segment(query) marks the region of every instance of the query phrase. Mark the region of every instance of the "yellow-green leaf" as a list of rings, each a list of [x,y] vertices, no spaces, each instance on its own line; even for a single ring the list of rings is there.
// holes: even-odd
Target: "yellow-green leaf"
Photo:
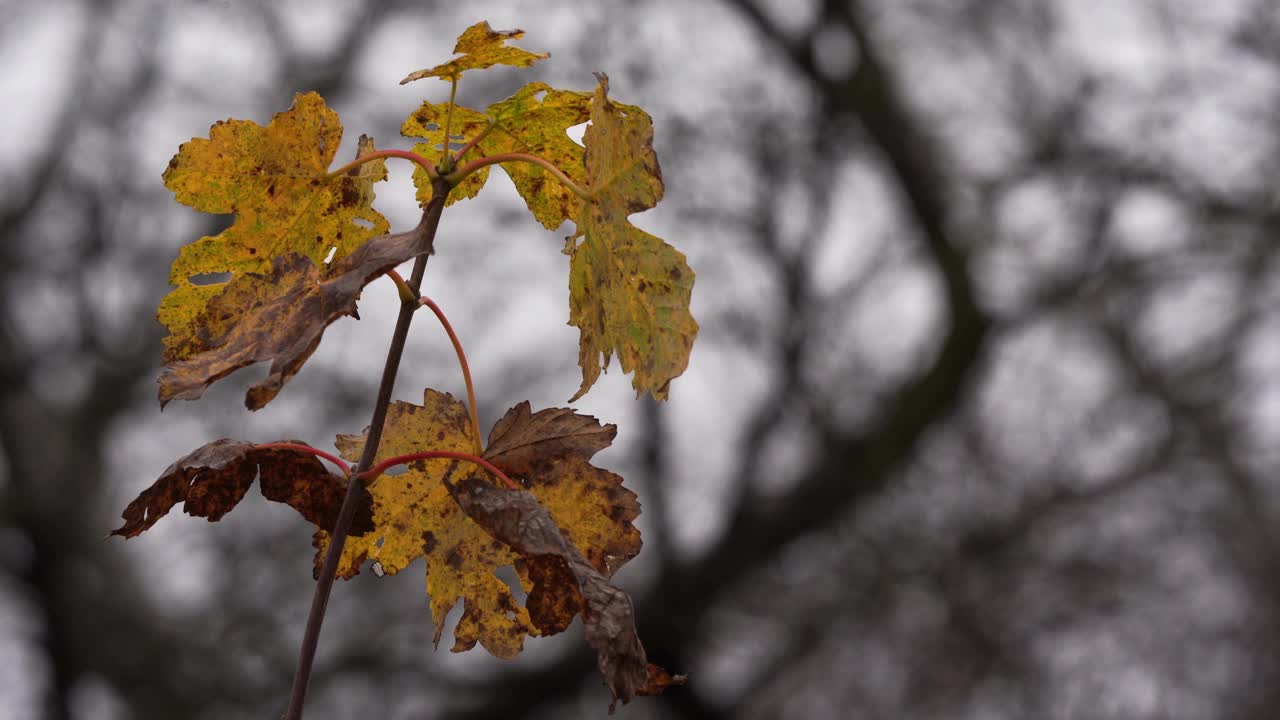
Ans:
[[[577,233],[567,242],[566,251],[570,256],[570,324],[580,328],[579,362],[584,380],[574,399],[582,396],[594,383],[615,353],[624,372],[633,373],[633,386],[638,394],[649,391],[659,400],[666,399],[670,381],[685,370],[698,327],[689,310],[694,275],[683,254],[661,239],[632,226],[627,216],[653,207],[663,196],[661,173],[652,145],[652,119],[639,108],[613,103],[608,99],[608,80],[602,75],[591,108],[591,123],[584,134],[586,183],[591,199],[583,202],[577,220]]]
[[[413,72],[399,82],[403,84],[423,78],[435,77],[454,82],[460,74],[466,70],[487,68],[498,64],[522,67],[529,66],[535,62],[549,57],[549,53],[535,53],[516,47],[506,45],[506,41],[522,38],[524,30],[495,31],[486,20],[469,27],[458,39],[453,52],[463,56],[434,67]]]
[[[161,303],[157,317],[167,329],[165,361],[185,360],[205,350],[207,338],[224,335],[236,317],[201,317],[209,301],[223,290],[227,283],[197,284],[191,279],[200,275],[230,273],[232,278],[248,273],[270,273],[274,257],[298,252],[320,267],[332,250],[334,259],[343,258],[371,238],[388,232],[389,222],[372,208],[374,183],[387,178],[384,162],[372,161],[341,176],[329,178],[327,172],[341,141],[342,129],[337,116],[317,93],[298,93],[290,110],[276,114],[267,126],[244,120],[223,121],[211,126],[209,138],[196,138],[182,145],[164,173],[164,181],[178,201],[208,213],[236,213],[234,225],[216,236],[206,236],[182,248],[170,271],[170,283],[176,287]],[[362,137],[360,152],[373,151],[372,141]]]
[[[536,82],[526,85],[509,98],[490,105],[484,113],[458,105],[453,109],[451,142],[463,142],[484,135],[461,162],[499,154],[520,153],[538,156],[553,163],[579,184],[586,180],[583,165],[583,148],[568,137],[566,129],[587,121],[590,115],[591,94],[554,89],[544,83]],[[540,166],[525,162],[510,162],[502,165],[534,217],[548,229],[555,229],[576,214],[578,200],[572,192]],[[415,147],[415,152],[437,154],[445,142],[443,125],[446,121],[448,104],[423,103],[405,122],[400,130],[405,136],[425,138],[426,142]],[[449,202],[474,196],[487,179],[486,166],[468,177],[450,193]],[[420,203],[426,204],[431,194],[431,180],[424,172],[415,171],[414,178]]]

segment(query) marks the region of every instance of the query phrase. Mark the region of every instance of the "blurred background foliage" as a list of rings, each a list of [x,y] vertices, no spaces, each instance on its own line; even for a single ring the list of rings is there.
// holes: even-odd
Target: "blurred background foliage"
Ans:
[[[460,30],[480,19],[529,31],[521,45],[553,54],[536,68],[468,74],[458,100],[481,108],[530,80],[589,90],[596,69],[610,73],[613,96],[654,114],[668,197],[634,221],[690,254],[701,337],[668,405],[636,400],[616,367],[579,406],[621,429],[601,464],[623,474],[643,500],[644,553],[617,577],[636,597],[642,635],[654,660],[691,676],[689,688],[625,707],[627,718],[1275,718],[1280,711],[1280,490],[1275,484],[1280,401],[1277,163],[1280,159],[1280,13],[1269,0],[859,0],[659,0],[525,3],[11,0],[0,5],[0,358],[0,718],[273,718],[282,712],[311,590],[309,530],[290,510],[252,501],[215,526],[177,514],[131,543],[103,540],[124,504],[175,458],[212,438],[303,438],[319,446],[365,425],[396,302],[389,282],[366,291],[361,321],[336,324],[316,357],[268,409],[249,416],[238,400],[254,369],[161,414],[154,400],[161,334],[153,315],[178,246],[227,224],[175,204],[158,177],[178,145],[226,116],[265,121],[298,91],[319,90],[345,120],[344,158],[362,131],[395,148],[399,123],[423,98],[446,99],[445,83],[395,84],[406,72],[445,60]],[[580,635],[532,641],[518,662],[433,651],[421,573],[380,580],[368,572],[335,589],[307,718],[599,718],[608,701]],[[568,326],[562,237],[526,218],[507,182],[494,179],[486,194],[447,211],[425,287],[450,313],[473,359],[485,425],[517,401],[561,406],[577,387],[576,333]],[[451,348],[430,322],[417,323],[397,396],[415,400],[426,385],[460,393]],[[416,220],[408,169],[395,164],[378,206],[402,229]]]

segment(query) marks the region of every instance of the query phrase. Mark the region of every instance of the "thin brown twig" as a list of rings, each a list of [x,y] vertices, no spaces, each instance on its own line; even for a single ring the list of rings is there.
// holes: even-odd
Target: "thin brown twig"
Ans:
[[[344,498],[317,583],[301,646],[288,709],[282,720],[302,720],[303,706],[321,628],[347,534],[362,496],[356,490],[360,483],[350,482]],[[390,400],[413,314],[418,307],[417,303],[403,302],[401,307],[388,352],[362,455],[352,474],[359,474],[373,465],[384,427]],[[416,295],[420,288],[428,257],[433,245],[448,188],[447,184],[436,179],[433,199],[428,205],[416,230],[420,235],[424,252],[416,258],[408,285]]]

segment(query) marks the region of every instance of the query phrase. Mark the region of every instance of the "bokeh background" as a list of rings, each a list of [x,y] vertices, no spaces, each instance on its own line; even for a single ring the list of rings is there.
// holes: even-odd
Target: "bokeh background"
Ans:
[[[632,220],[685,250],[698,274],[693,309],[702,326],[689,369],[662,406],[636,399],[616,366],[577,407],[621,427],[616,445],[598,458],[641,494],[645,551],[616,577],[634,596],[650,657],[691,677],[689,687],[621,709],[620,718],[1254,719],[1280,718],[1280,325],[1280,203],[1280,8],[1269,0],[684,0],[492,2],[0,1],[0,717],[44,720],[273,718],[282,713],[312,587],[310,530],[290,509],[250,498],[217,525],[175,513],[136,541],[104,540],[125,503],[174,459],[212,438],[303,438],[317,445],[365,427],[396,303],[389,282],[366,290],[361,320],[336,323],[315,357],[267,410],[246,414],[239,397],[261,366],[216,385],[200,403],[174,403],[162,415],[154,399],[162,331],[153,318],[178,246],[229,223],[175,204],[159,176],[177,146],[227,116],[265,122],[299,91],[319,90],[344,118],[344,158],[362,131],[395,148],[399,123],[423,98],[446,99],[445,83],[395,84],[406,72],[448,59],[455,35],[477,20],[529,32],[522,46],[553,53],[536,67],[467,74],[458,100],[481,108],[532,79],[585,90],[606,70],[614,98],[650,109],[668,191],[662,205]],[[335,588],[306,718],[601,718],[609,701],[579,630],[531,642],[517,662],[433,649],[421,564],[390,579],[367,573]],[[499,172],[483,195],[446,211],[424,286],[451,314],[473,361],[485,427],[518,400],[561,406],[579,384],[561,236],[538,227]],[[415,400],[425,386],[462,393],[450,346],[430,321],[416,323],[396,397]],[[408,169],[395,162],[377,205],[401,229],[417,220]]]

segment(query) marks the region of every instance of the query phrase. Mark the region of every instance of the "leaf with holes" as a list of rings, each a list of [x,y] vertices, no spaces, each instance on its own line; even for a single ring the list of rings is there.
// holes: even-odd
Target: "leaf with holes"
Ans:
[[[694,275],[683,254],[661,239],[632,226],[627,216],[653,207],[663,196],[661,173],[652,145],[653,133],[651,118],[639,108],[613,103],[608,97],[608,79],[602,75],[591,106],[591,122],[584,135],[587,187],[592,199],[583,202],[577,217],[577,232],[565,246],[570,258],[570,323],[580,329],[579,363],[584,377],[574,401],[592,386],[615,352],[624,372],[633,373],[633,386],[638,394],[649,391],[659,400],[667,398],[670,380],[684,372],[699,327],[689,311]]]
[[[455,629],[454,652],[468,650],[478,642],[498,657],[511,658],[521,651],[525,636],[561,630],[533,626],[527,609],[516,601],[509,587],[494,572],[517,563],[519,556],[465,517],[443,482],[455,474],[472,472],[473,468],[458,460],[434,459],[412,463],[404,474],[380,477],[371,487],[375,531],[347,542],[338,570],[342,577],[353,577],[366,560],[375,561],[386,574],[398,573],[419,557],[427,558],[427,585],[438,644],[447,614],[460,598],[464,609]],[[527,403],[515,407],[495,425],[485,457],[517,479],[545,504],[589,562],[607,576],[638,552],[641,538],[631,523],[640,512],[634,494],[622,487],[620,477],[589,464],[590,456],[610,443],[617,429],[568,410],[554,409],[531,413]],[[449,395],[427,389],[422,406],[398,401],[390,407],[378,455],[379,460],[429,450],[469,452],[473,445],[467,408]],[[345,457],[357,458],[363,448],[363,436],[339,436],[338,447]],[[328,546],[328,532],[316,533],[318,567]]]
[[[444,126],[450,104],[425,101],[402,125],[401,134],[406,137],[424,138],[425,142],[415,144],[411,151],[425,157],[431,158],[439,157],[446,143]],[[446,208],[458,201],[475,197],[487,182],[490,168],[485,166],[470,174],[450,190],[446,203]],[[454,105],[451,121],[454,127],[470,128],[487,125],[488,121],[485,115],[467,107]],[[433,195],[432,180],[424,169],[415,165],[413,172],[413,181],[417,190],[416,197],[420,205],[425,207]],[[455,132],[450,134],[449,143],[457,143],[459,135]]]
[[[262,494],[269,500],[288,504],[313,524],[332,528],[347,488],[347,480],[328,471],[314,455],[294,449],[260,447],[253,444],[222,438],[198,448],[169,466],[154,483],[129,504],[122,515],[125,523],[110,534],[131,538],[147,530],[181,501],[187,514],[217,522],[243,499],[255,477],[259,477]],[[373,529],[366,502],[364,510],[356,514],[351,533],[359,535]]]
[[[356,302],[365,285],[406,260],[432,251],[430,238],[411,232],[378,236],[334,263],[323,274],[308,257],[297,254],[280,255],[266,274],[247,273],[236,278],[207,303],[205,310],[196,318],[195,326],[201,330],[202,351],[189,359],[167,362],[159,378],[161,406],[173,399],[198,399],[210,384],[243,367],[259,362],[272,362],[268,376],[250,387],[244,404],[255,411],[269,403],[316,349],[328,324],[343,316],[357,316]]]
[[[366,241],[387,232],[390,224],[372,208],[373,184],[387,177],[385,164],[381,160],[366,163],[348,173],[330,178],[327,171],[338,149],[343,130],[335,112],[327,108],[319,94],[298,93],[290,110],[276,114],[266,127],[246,120],[227,120],[213,125],[208,139],[196,138],[182,145],[164,173],[164,181],[178,201],[204,212],[237,214],[231,227],[216,236],[206,236],[182,248],[170,271],[170,283],[176,287],[160,304],[157,317],[170,332],[165,341],[165,361],[184,360],[206,350],[209,336],[221,336],[236,317],[210,317],[204,312],[209,301],[224,289],[227,283],[200,284],[192,279],[207,274],[231,273],[231,280],[246,273],[269,273],[275,258],[292,253],[304,255],[319,269],[331,252],[335,260],[347,256]],[[373,141],[362,137],[359,154],[373,151]]]
[[[538,61],[549,57],[549,53],[534,53],[517,47],[505,45],[507,41],[523,38],[524,30],[497,31],[492,29],[487,21],[482,21],[466,29],[456,42],[454,53],[463,56],[434,67],[413,72],[400,81],[401,85],[424,78],[435,77],[448,81],[456,81],[463,71],[487,68],[498,64],[522,67],[527,67]]]
[[[591,93],[556,90],[542,82],[528,83],[512,96],[489,106],[483,113],[461,106],[453,107],[451,143],[481,138],[462,160],[509,153],[525,153],[549,160],[580,185],[585,181],[582,147],[569,138],[566,129],[586,122],[590,115]],[[510,162],[502,165],[534,217],[552,231],[576,215],[578,200],[572,192],[540,166],[523,162]],[[404,136],[424,138],[425,142],[416,145],[413,151],[429,157],[445,145],[444,126],[448,112],[448,104],[426,102],[403,123],[401,131]],[[450,194],[448,203],[475,196],[487,180],[489,166],[468,175]],[[415,168],[414,177],[419,202],[424,206],[431,196],[431,178],[420,168]]]

